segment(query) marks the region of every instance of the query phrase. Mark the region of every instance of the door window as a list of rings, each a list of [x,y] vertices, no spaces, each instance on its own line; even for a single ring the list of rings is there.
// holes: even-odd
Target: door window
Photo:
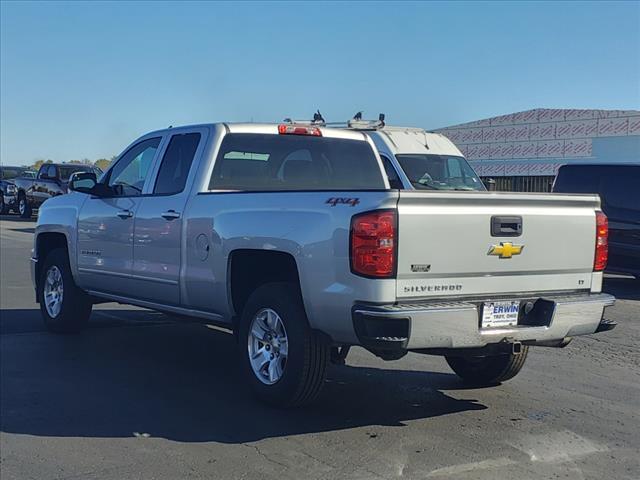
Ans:
[[[201,137],[199,133],[189,133],[183,134],[173,135],[164,155],[160,167],[153,193],[158,194],[176,194],[183,191]]]
[[[122,155],[108,175],[107,184],[114,189],[115,196],[137,196],[142,194],[142,190],[159,144],[161,140],[161,136],[145,140],[135,145]]]
[[[41,166],[38,172],[37,178],[40,179],[42,179],[46,178],[49,166],[45,164]]]
[[[48,167],[47,174],[47,178],[51,179],[55,179],[56,177],[56,167],[52,165]]]

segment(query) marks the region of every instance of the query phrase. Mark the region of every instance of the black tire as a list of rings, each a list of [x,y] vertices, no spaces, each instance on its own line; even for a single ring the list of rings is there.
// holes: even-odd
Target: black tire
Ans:
[[[254,392],[259,399],[273,406],[284,408],[295,407],[312,402],[320,391],[325,379],[326,368],[329,356],[329,346],[322,337],[310,329],[298,287],[291,283],[270,283],[258,287],[250,296],[243,310],[238,329],[238,338],[239,352],[243,371]],[[253,319],[262,309],[270,309],[277,313],[281,320],[288,338],[288,353],[281,378],[272,384],[266,384],[258,378],[258,374],[254,372],[249,359],[249,330]]]
[[[38,292],[38,298],[43,319],[46,329],[54,333],[78,333],[85,327],[92,311],[92,303],[87,294],[77,287],[73,279],[66,249],[58,248],[53,250],[45,257],[41,271]],[[52,315],[45,304],[45,286],[49,272],[55,273],[54,266],[60,272],[63,290],[62,295],[61,306],[58,314]]]
[[[18,212],[21,218],[31,218],[32,214],[32,210],[31,206],[28,201],[25,194],[22,191],[18,196]]]
[[[0,213],[1,215],[5,215],[9,213],[9,209],[7,205],[5,204],[4,200],[4,196],[1,191],[0,194]]]
[[[518,374],[523,367],[528,354],[528,346],[523,345],[521,353],[517,355],[512,354],[508,354],[478,357],[466,357],[446,356],[445,359],[454,372],[466,382],[473,385],[494,385],[509,380]]]

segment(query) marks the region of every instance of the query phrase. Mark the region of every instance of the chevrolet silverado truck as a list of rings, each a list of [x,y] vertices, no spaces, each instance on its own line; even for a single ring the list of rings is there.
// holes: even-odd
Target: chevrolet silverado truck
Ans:
[[[43,163],[36,176],[22,176],[13,180],[17,190],[17,208],[19,213],[22,218],[31,218],[34,209],[38,209],[44,202],[51,197],[64,194],[68,192],[67,184],[70,177],[74,172],[92,172],[97,175],[100,171],[93,166],[78,164],[65,164]]]
[[[149,133],[134,141],[99,179],[91,172],[78,172],[69,180],[71,194],[52,198],[42,206],[36,228],[30,269],[45,326],[54,333],[79,332],[87,323],[94,303],[111,301],[140,306],[229,328],[235,333],[242,372],[260,399],[278,406],[296,406],[313,400],[322,386],[328,361],[342,362],[350,346],[357,345],[388,361],[412,352],[442,355],[458,375],[471,384],[497,384],[519,373],[532,346],[563,347],[573,337],[609,330],[615,325],[602,317],[615,298],[600,291],[607,257],[607,221],[596,195],[498,193],[464,189],[405,190],[391,187],[373,138],[363,131],[296,124],[231,124],[219,123],[166,129]]]

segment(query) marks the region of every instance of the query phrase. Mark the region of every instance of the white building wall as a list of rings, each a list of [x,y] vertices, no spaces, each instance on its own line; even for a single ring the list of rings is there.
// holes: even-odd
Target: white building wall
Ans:
[[[443,128],[436,130],[452,140],[482,176],[533,176],[554,175],[562,164],[580,161],[640,162],[640,110],[538,109],[525,111]]]

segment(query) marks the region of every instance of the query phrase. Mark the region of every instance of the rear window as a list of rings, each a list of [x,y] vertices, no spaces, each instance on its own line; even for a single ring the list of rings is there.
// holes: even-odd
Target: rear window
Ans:
[[[228,134],[224,138],[218,154],[209,186],[210,190],[270,191],[287,190],[339,190],[386,189],[378,162],[370,145],[364,141],[304,136],[259,134]]]
[[[609,174],[602,179],[601,197],[605,205],[615,208],[638,210],[640,211],[640,167],[633,170],[629,170],[626,175],[615,175]]]
[[[554,192],[567,193],[599,193],[599,187],[600,177],[603,173],[603,168],[592,166],[564,166],[559,169],[553,189]]]
[[[564,166],[560,168],[553,190],[560,193],[588,193],[600,195],[605,213],[610,208],[640,210],[640,166]]]

